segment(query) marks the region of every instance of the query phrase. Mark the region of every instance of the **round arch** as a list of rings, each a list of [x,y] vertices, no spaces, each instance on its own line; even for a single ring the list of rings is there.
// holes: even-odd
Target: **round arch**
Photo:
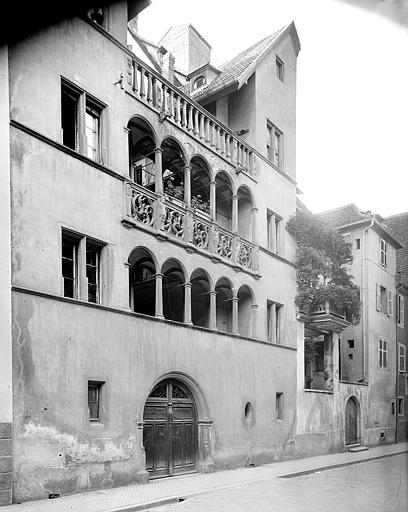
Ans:
[[[228,182],[232,192],[232,195],[236,195],[237,190],[234,181],[227,171],[223,169],[220,169],[214,173],[214,180],[221,177],[225,177]]]
[[[250,286],[245,284],[240,286],[237,293],[238,303],[238,331],[241,336],[249,337],[253,337],[255,332],[256,320],[253,316],[253,307],[255,304],[255,297],[253,291]]]
[[[127,127],[129,127],[129,125],[133,120],[138,121],[144,124],[152,134],[152,137],[156,145],[157,148],[159,144],[159,137],[153,125],[149,120],[137,113],[136,113],[132,115],[131,115],[128,122]]]
[[[183,265],[175,258],[168,258],[163,264],[161,268],[161,272],[163,276],[162,287],[163,313],[164,317],[167,319],[179,322],[185,321],[184,315],[185,309],[185,300],[184,285],[186,281],[186,271]]]
[[[345,424],[344,428],[345,434],[345,445],[349,445],[356,444],[360,442],[362,437],[361,434],[361,408],[359,400],[357,396],[353,394],[348,396],[345,402]]]
[[[154,129],[148,121],[142,116],[136,115],[130,119],[127,126],[128,130],[128,145],[129,167],[129,176],[135,182],[153,191],[155,188],[155,170],[157,139],[157,135]]]
[[[144,255],[142,254],[147,255],[150,257],[154,264],[155,269],[156,273],[157,271],[160,267],[157,259],[153,253],[152,254],[151,250],[144,246],[137,246],[132,249],[132,250],[129,255],[127,262],[127,264],[132,265],[137,261],[137,254]]]

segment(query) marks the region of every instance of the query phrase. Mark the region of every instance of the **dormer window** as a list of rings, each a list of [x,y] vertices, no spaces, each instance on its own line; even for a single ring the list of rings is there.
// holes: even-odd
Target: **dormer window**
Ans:
[[[193,88],[194,90],[199,88],[205,85],[206,84],[206,80],[204,76],[202,75],[195,79]]]

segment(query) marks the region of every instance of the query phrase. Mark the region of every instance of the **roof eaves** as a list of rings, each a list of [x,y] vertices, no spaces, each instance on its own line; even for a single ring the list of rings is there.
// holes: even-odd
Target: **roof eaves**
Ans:
[[[365,225],[370,226],[371,222],[374,229],[386,238],[388,242],[392,243],[392,244],[397,250],[403,247],[397,239],[393,237],[390,233],[375,217],[370,217],[372,218],[363,219],[359,221],[343,225],[336,228],[339,231],[344,231],[348,229],[352,229],[365,226]]]

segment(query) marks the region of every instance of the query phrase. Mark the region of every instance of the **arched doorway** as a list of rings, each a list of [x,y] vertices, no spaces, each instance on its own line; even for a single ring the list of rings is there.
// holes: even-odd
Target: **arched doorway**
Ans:
[[[174,379],[166,379],[157,384],[147,399],[144,410],[143,442],[146,454],[146,469],[149,473],[151,478],[170,476],[177,474],[195,471],[197,447],[197,415],[196,406],[191,393],[183,383]]]
[[[346,445],[357,444],[358,440],[358,429],[359,409],[358,400],[354,397],[350,397],[347,402],[346,406],[345,417],[345,437]]]

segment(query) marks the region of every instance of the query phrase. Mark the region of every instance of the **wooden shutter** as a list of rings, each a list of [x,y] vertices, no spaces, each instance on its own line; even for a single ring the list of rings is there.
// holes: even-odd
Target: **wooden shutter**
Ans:
[[[381,288],[379,283],[377,283],[376,286],[376,309],[379,311],[381,311]]]

